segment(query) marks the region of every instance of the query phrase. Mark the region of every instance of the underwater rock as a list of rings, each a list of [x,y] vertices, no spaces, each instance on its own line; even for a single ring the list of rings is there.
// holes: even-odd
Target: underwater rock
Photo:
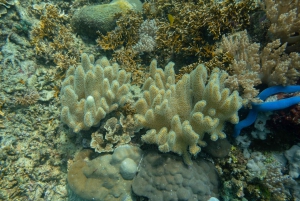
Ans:
[[[84,7],[76,12],[73,17],[71,24],[79,34],[86,35],[92,38],[97,38],[97,30],[104,34],[114,29],[116,25],[115,20],[115,14],[125,12],[129,10],[142,11],[142,3],[138,0],[115,0],[108,4],[95,5],[89,6]]]
[[[300,174],[300,146],[296,145],[295,145],[290,148],[290,149],[285,152],[285,155],[289,162],[289,175],[293,178],[299,178]]]

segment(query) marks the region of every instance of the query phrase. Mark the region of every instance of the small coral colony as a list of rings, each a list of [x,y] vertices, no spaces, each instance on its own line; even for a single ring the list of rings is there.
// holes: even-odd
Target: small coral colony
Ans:
[[[0,171],[1,181],[0,200],[99,200],[103,201],[134,200],[153,200],[160,201],[183,200],[229,200],[276,200],[300,200],[300,84],[300,0],[222,0],[151,0],[147,1],[133,0],[72,0],[34,1],[0,0],[1,85],[0,100]]]

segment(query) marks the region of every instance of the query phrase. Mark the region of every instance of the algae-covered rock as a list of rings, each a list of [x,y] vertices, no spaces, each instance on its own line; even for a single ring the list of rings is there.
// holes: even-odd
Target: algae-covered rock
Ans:
[[[131,188],[132,180],[137,170],[137,166],[142,158],[142,150],[136,146],[124,145],[115,149],[113,154],[102,155],[92,159],[92,150],[83,150],[75,156],[74,163],[70,166],[67,179],[70,193],[69,196],[70,200],[80,200],[103,201],[121,201],[132,200],[131,193]]]
[[[142,3],[138,0],[115,0],[108,4],[95,5],[89,6],[84,7],[76,12],[73,17],[71,24],[79,34],[86,35],[92,38],[96,38],[97,36],[96,32],[99,31],[103,34],[114,29],[116,25],[114,17],[116,13],[120,13],[125,12],[129,10],[142,11]]]

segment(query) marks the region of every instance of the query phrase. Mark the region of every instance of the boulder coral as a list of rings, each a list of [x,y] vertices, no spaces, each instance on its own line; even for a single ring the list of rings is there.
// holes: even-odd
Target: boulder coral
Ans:
[[[78,153],[75,157],[74,162],[70,167],[67,178],[69,187],[71,191],[71,195],[74,199],[79,198],[86,200],[116,201],[125,200],[131,200],[131,185],[133,177],[136,173],[137,169],[137,165],[141,161],[142,151],[138,147],[126,145],[116,148],[113,154],[106,154],[90,160],[91,150],[84,150]]]
[[[109,31],[113,30],[116,27],[115,16],[118,13],[124,13],[129,10],[140,11],[142,10],[142,3],[138,0],[113,0],[110,4],[105,4],[86,6],[77,11],[74,15],[72,19],[71,23],[77,32],[94,38],[97,36],[96,32],[99,31],[103,34],[105,34]]]

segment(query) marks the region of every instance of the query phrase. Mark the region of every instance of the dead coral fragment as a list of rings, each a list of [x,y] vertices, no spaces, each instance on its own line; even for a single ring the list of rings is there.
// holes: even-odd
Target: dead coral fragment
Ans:
[[[16,105],[27,106],[35,104],[38,100],[40,96],[39,97],[39,93],[35,90],[28,90],[24,93],[26,94],[16,93],[14,98],[14,102]]]

